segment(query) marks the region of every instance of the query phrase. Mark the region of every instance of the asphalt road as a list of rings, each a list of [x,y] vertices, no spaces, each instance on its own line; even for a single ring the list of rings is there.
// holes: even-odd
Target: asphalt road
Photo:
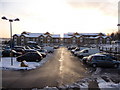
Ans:
[[[48,86],[52,87],[56,86],[60,86],[70,84],[75,82],[88,76],[88,71],[85,66],[81,63],[80,62],[78,58],[73,56],[66,48],[62,47],[58,49],[53,52],[55,53],[49,55],[47,58],[49,59],[43,66],[38,68],[34,70],[26,71],[20,70],[22,71],[14,71],[6,70],[2,72],[2,80],[3,88],[42,88]]]

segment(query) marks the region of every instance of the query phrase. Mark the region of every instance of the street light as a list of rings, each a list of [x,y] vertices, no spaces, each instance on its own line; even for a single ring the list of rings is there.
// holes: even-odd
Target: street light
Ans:
[[[13,57],[12,50],[12,42],[13,44],[12,35],[12,22],[15,21],[20,21],[18,18],[14,19],[9,19],[4,16],[0,19],[7,20],[9,20],[10,24],[10,29],[11,41],[10,45],[11,49],[11,65],[13,65],[13,60],[12,55]]]

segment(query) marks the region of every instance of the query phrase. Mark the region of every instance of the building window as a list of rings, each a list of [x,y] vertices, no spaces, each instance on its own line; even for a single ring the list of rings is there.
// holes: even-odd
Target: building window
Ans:
[[[73,37],[73,41],[74,40],[77,38]]]
[[[56,39],[56,43],[57,42],[60,40]]]
[[[50,42],[49,38],[47,41]]]
[[[17,42],[14,42],[15,45],[17,45]]]
[[[49,39],[50,39],[50,37],[46,37]]]
[[[110,39],[108,37],[106,43],[109,44],[110,43]]]
[[[73,40],[73,44],[74,43],[77,41]]]
[[[24,41],[24,37],[22,35],[21,40],[22,41]]]
[[[102,38],[100,38],[100,44],[102,44]]]
[[[29,38],[29,41],[34,41],[34,38]]]
[[[15,43],[17,40],[15,37],[14,39]]]
[[[36,41],[38,41],[38,38],[36,38]]]
[[[43,39],[39,40],[42,41],[43,41]]]
[[[40,39],[43,39],[43,37],[40,37]]]
[[[81,42],[83,42],[83,38],[81,36],[80,41]]]
[[[64,39],[64,42],[67,42],[67,39]]]

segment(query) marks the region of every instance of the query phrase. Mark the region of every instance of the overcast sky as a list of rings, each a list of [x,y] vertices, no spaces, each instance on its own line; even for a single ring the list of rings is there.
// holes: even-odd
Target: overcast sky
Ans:
[[[49,31],[47,32],[54,33],[59,33],[61,34],[69,32],[91,33],[102,32],[107,34],[108,33],[109,33],[117,31],[118,17],[118,0],[0,0],[0,17],[5,16],[8,18],[18,18],[21,20],[18,22],[13,22],[13,34],[17,33],[18,34],[19,34],[24,31],[26,31],[36,33],[43,33]],[[10,37],[10,34],[9,36],[10,31],[9,22],[4,20],[0,20],[0,37]]]

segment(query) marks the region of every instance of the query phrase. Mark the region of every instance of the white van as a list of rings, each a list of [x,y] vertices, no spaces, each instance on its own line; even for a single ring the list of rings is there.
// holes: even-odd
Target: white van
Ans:
[[[54,48],[49,46],[44,46],[46,47],[42,47],[47,50],[48,53],[53,53],[54,52]]]
[[[82,50],[88,48],[86,47],[80,47],[78,48],[80,49],[75,51],[74,49],[73,53],[76,57],[77,54],[78,53]]]
[[[88,56],[92,54],[99,53],[101,51],[99,49],[95,48],[87,48],[85,49],[84,49],[78,52],[77,55],[78,57],[83,58],[84,56]]]

